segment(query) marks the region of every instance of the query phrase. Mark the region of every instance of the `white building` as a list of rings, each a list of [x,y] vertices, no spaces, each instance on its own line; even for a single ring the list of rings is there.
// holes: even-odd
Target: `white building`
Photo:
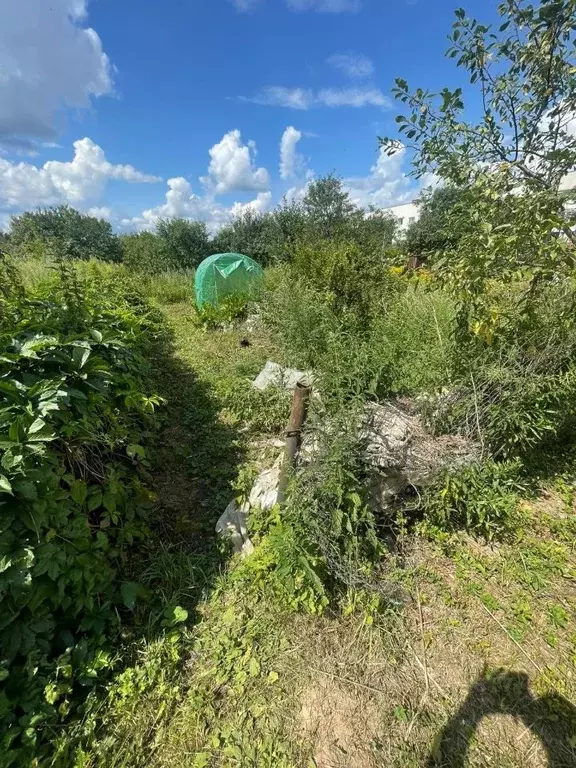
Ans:
[[[414,202],[408,203],[388,208],[386,211],[394,215],[398,221],[398,228],[400,232],[407,230],[408,226],[418,219],[420,215],[419,210],[419,206]]]

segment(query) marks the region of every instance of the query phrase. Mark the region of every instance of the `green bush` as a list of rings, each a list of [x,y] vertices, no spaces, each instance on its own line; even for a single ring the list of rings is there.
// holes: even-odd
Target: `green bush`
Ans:
[[[375,310],[382,310],[382,299],[390,295],[397,280],[386,268],[382,255],[362,248],[356,242],[319,240],[299,244],[295,250],[293,260],[293,272],[311,287],[323,293],[323,301],[338,315],[350,315],[364,326],[369,323]]]
[[[166,272],[176,273],[179,271],[188,272],[197,266],[211,252],[205,223],[179,218],[158,220],[155,232],[144,231],[121,236],[120,240],[122,248],[124,264],[131,270],[141,274],[156,275]]]
[[[296,262],[292,267],[274,270],[273,276],[267,279],[267,289],[263,305],[264,320],[293,365],[306,369],[314,369],[320,378],[323,392],[362,394],[380,398],[398,394],[412,395],[438,390],[448,384],[453,360],[453,342],[451,327],[454,311],[452,301],[439,291],[428,291],[390,273],[375,284],[367,280],[366,294],[358,300],[363,308],[358,316],[356,302],[350,298],[350,310],[341,309],[339,300],[335,301],[333,292],[322,290],[296,272]]]
[[[0,724],[3,765],[30,764],[47,753],[46,740],[52,729],[72,715],[82,694],[95,685],[101,673],[112,664],[114,629],[119,623],[118,605],[132,606],[138,592],[136,585],[122,584],[120,573],[127,548],[146,533],[145,514],[152,497],[141,478],[146,462],[146,442],[154,427],[153,412],[159,400],[146,392],[144,352],[160,333],[158,321],[132,287],[92,266],[88,280],[81,280],[71,266],[61,265],[59,277],[38,291],[25,291],[12,266],[0,262],[0,650]]]
[[[496,536],[513,530],[518,522],[519,501],[526,488],[522,481],[522,464],[518,461],[495,462],[489,459],[456,472],[448,472],[437,486],[427,492],[424,498],[425,520],[446,531],[464,529],[490,540]]]
[[[123,255],[123,262],[128,269],[143,274],[155,275],[170,269],[170,265],[160,239],[154,232],[142,232],[120,236]]]
[[[115,235],[109,222],[77,211],[69,206],[64,205],[58,207],[26,212],[11,218],[9,247],[14,256],[22,258],[34,257],[39,258],[62,258],[75,260],[96,258],[106,261],[116,262],[121,260],[122,254],[119,238]]]
[[[525,286],[496,284],[491,286],[487,299],[491,302],[493,322],[499,327],[493,338],[476,337],[465,342],[459,336],[451,354],[452,394],[436,411],[436,430],[470,433],[496,458],[521,458],[527,462],[544,449],[555,448],[561,451],[574,442],[576,421],[576,325],[567,317],[574,316],[576,293],[572,281],[558,278],[544,289],[529,313],[525,314],[522,302]]]

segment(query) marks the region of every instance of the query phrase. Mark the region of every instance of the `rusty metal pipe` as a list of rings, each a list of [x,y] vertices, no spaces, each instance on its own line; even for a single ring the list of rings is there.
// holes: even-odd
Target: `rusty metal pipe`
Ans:
[[[311,388],[298,383],[294,389],[292,405],[289,423],[287,427],[285,448],[279,482],[277,503],[283,503],[285,499],[287,487],[291,476],[295,467],[297,453],[301,443],[301,432],[307,413],[307,407],[311,392]]]

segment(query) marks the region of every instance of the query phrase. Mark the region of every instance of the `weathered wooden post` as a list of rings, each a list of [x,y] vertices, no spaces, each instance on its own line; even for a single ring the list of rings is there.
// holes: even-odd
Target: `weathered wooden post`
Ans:
[[[279,481],[277,503],[284,503],[287,488],[290,477],[295,467],[296,456],[301,443],[301,430],[306,417],[307,406],[311,392],[311,387],[308,387],[298,382],[294,390],[291,413],[286,436],[286,441],[284,454]]]

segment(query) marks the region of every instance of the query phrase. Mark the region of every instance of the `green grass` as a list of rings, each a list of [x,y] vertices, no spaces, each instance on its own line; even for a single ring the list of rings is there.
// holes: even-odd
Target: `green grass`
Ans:
[[[138,276],[141,281],[141,287],[148,297],[159,304],[174,304],[187,301],[192,303],[194,299],[194,270],[184,270],[180,271],[169,271],[157,275],[145,276]]]
[[[139,287],[149,299],[158,304],[174,304],[187,301],[192,303],[194,299],[194,270],[169,271],[156,275],[142,275],[129,272],[121,265],[107,263],[97,260],[76,261],[75,266],[82,277],[88,275],[95,264],[100,270],[104,270],[134,279]],[[49,279],[53,274],[56,265],[44,260],[31,258],[18,260],[17,264],[26,287],[32,287]]]

